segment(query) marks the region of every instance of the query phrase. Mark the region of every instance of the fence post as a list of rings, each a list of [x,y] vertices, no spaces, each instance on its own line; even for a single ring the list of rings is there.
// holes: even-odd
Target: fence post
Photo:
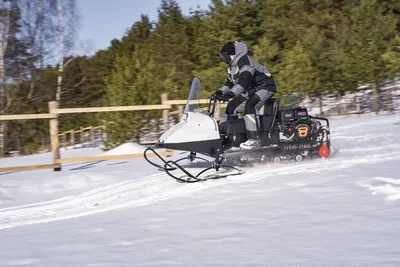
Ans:
[[[356,101],[355,99],[356,105],[356,110],[359,114],[361,111],[361,104],[360,97],[358,96],[356,96]]]
[[[95,139],[93,126],[91,126],[90,129],[90,136],[92,147],[96,147],[95,143]]]
[[[80,142],[83,147],[84,141],[84,130],[83,129],[85,128],[81,127],[80,128]]]
[[[67,148],[68,143],[67,145],[67,140],[66,135],[67,135],[65,131],[62,135],[63,135],[63,145],[64,149],[68,149]]]
[[[73,148],[74,148],[75,144],[75,137],[74,132],[75,134],[74,128],[72,131],[71,129],[70,143]]]
[[[182,120],[184,109],[184,108],[181,104],[179,107],[178,105],[179,116],[179,120]]]
[[[59,166],[54,168],[54,171],[61,171],[61,164],[57,164],[57,160],[60,159],[59,143],[58,132],[58,120],[57,107],[57,103],[54,101],[48,103],[49,113],[51,114],[55,114],[57,117],[53,119],[50,119],[49,123],[50,131],[50,135],[51,149],[53,157],[53,164],[56,164]]]
[[[165,133],[168,130],[169,126],[169,109],[164,109],[162,115],[163,113],[163,129]],[[161,101],[162,105],[166,105],[168,100],[168,94],[166,93],[162,94],[161,95]]]
[[[105,145],[107,141],[107,134],[106,130],[107,132],[107,128],[106,124],[107,126],[106,121],[103,126],[103,136],[102,134],[103,138],[103,144]]]

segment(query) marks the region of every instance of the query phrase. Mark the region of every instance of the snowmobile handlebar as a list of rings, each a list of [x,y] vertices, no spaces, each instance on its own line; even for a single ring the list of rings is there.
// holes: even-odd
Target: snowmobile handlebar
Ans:
[[[216,106],[216,103],[218,100],[216,97],[210,96],[209,100],[208,111],[209,115],[210,113],[210,117],[213,117],[214,115],[215,110]]]

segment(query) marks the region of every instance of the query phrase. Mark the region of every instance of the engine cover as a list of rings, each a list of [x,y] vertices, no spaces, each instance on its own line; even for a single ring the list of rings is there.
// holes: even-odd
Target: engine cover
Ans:
[[[294,120],[295,118],[295,114],[293,109],[286,109],[284,110],[280,110],[279,118],[281,122],[290,122]]]
[[[306,108],[302,108],[300,107],[294,110],[296,120],[297,119],[308,119],[308,110]]]

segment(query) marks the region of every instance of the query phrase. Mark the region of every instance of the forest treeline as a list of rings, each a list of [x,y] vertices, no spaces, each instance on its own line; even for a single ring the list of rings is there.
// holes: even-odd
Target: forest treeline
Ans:
[[[302,96],[316,96],[326,93],[342,94],[347,91],[355,91],[360,84],[369,84],[379,93],[377,83],[398,76],[400,71],[400,0],[232,0],[228,1],[210,0],[209,10],[195,9],[188,15],[183,15],[178,3],[173,0],[161,0],[158,10],[158,18],[155,23],[145,15],[131,26],[123,37],[112,40],[108,49],[98,51],[92,56],[65,57],[63,61],[64,67],[60,73],[60,65],[40,65],[46,55],[46,35],[57,36],[57,31],[43,32],[42,44],[33,49],[32,42],[35,38],[26,38],[48,29],[38,27],[36,32],[27,34],[27,24],[21,21],[22,8],[26,9],[26,1],[11,0],[12,9],[1,8],[1,20],[11,11],[9,39],[7,49],[4,53],[5,73],[0,96],[0,114],[14,114],[47,112],[47,102],[57,100],[61,108],[76,107],[154,104],[160,103],[160,94],[168,93],[170,99],[186,99],[192,77],[197,75],[202,81],[204,98],[209,95],[225,82],[228,67],[218,57],[219,48],[227,41],[244,41],[249,47],[251,56],[267,67],[275,77],[278,89],[278,96],[283,99],[296,91]],[[100,124],[111,120],[113,143],[118,144],[132,138],[139,138],[148,123],[160,119],[160,111],[62,115],[60,119],[60,131]],[[33,153],[42,147],[48,137],[48,121],[12,121],[2,124],[5,130],[5,151],[18,150],[22,153]],[[58,82],[61,75],[62,80],[58,99],[56,99]],[[65,8],[74,9],[73,4]],[[30,3],[40,3],[35,0]],[[67,22],[66,28],[71,27]]]

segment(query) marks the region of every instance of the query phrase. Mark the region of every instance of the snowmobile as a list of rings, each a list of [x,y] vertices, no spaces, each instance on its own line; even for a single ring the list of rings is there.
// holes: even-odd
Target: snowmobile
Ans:
[[[210,97],[207,111],[203,110],[199,104],[201,85],[199,77],[194,77],[181,121],[169,129],[159,137],[154,147],[147,148],[144,152],[144,157],[148,162],[164,171],[170,176],[179,182],[192,183],[214,179],[218,179],[234,175],[239,175],[245,172],[237,166],[258,162],[277,162],[294,160],[301,161],[305,158],[328,158],[331,153],[330,130],[329,119],[310,116],[307,109],[302,107],[297,107],[285,109],[280,109],[280,98],[271,98],[265,103],[263,113],[257,115],[257,130],[260,142],[260,146],[254,149],[240,149],[240,144],[246,141],[247,137],[244,119],[240,117],[222,122],[216,120],[214,116],[217,100]],[[175,160],[166,160],[157,154],[156,148],[170,149],[189,152],[188,156]],[[192,162],[199,160],[204,161],[210,165],[195,175],[191,173],[179,163],[186,159]],[[161,164],[150,161],[146,155],[148,152],[152,152],[161,160]],[[202,176],[210,170],[214,170],[216,174]],[[212,159],[211,161],[197,155],[201,154]],[[176,171],[180,172],[183,176],[178,177]]]

